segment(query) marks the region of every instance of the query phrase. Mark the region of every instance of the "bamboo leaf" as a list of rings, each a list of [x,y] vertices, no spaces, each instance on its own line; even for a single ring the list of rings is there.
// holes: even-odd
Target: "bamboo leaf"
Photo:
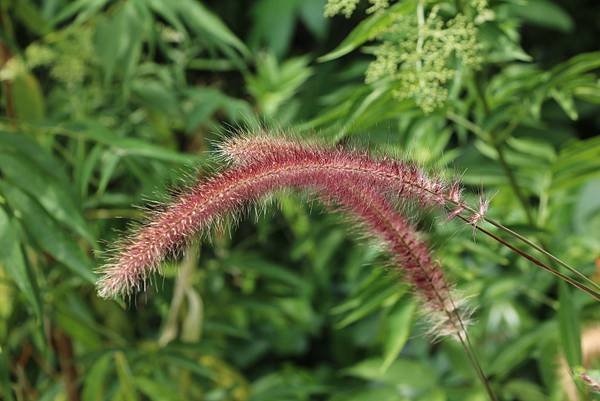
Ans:
[[[0,206],[0,263],[14,281],[21,292],[29,304],[38,320],[41,316],[41,305],[38,287],[34,277],[27,265],[23,256],[19,239],[17,235],[18,230],[15,223],[10,220],[6,212]]]
[[[91,262],[76,244],[43,209],[38,203],[16,187],[12,186],[5,182],[0,181],[0,191],[7,200],[8,204],[20,215],[27,233],[33,238],[37,245],[61,262],[79,276],[89,283],[95,283],[96,279],[96,275],[93,271]]]
[[[406,0],[392,6],[384,13],[377,13],[370,16],[365,19],[332,51],[318,58],[319,63],[333,60],[341,57],[351,52],[369,40],[373,39],[377,34],[383,31],[388,27],[401,15],[409,14],[415,10],[415,2],[411,0]]]

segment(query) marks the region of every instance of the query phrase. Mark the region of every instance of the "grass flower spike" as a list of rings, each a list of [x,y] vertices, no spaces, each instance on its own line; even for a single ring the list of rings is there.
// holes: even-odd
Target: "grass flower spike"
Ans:
[[[459,326],[456,303],[452,299],[449,287],[438,263],[433,260],[425,243],[419,240],[409,222],[394,208],[392,200],[400,198],[416,199],[420,204],[445,206],[447,198],[457,198],[457,187],[429,177],[412,164],[389,159],[375,159],[364,153],[338,148],[332,149],[317,145],[304,145],[290,139],[265,136],[251,137],[242,136],[225,143],[220,152],[234,162],[232,167],[209,179],[200,182],[174,200],[170,206],[152,216],[146,224],[122,243],[116,255],[105,267],[99,286],[100,296],[108,297],[130,293],[144,284],[148,276],[156,270],[164,257],[178,249],[197,233],[205,231],[228,214],[237,212],[271,192],[285,188],[308,189],[327,202],[333,202],[358,219],[369,233],[383,241],[397,266],[401,266],[405,276],[413,285],[416,291],[440,324],[436,326],[437,331],[445,333],[458,332]]]

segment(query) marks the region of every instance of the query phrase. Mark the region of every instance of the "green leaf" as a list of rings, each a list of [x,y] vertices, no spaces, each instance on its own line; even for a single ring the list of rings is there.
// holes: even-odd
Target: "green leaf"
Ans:
[[[407,401],[410,399],[402,397],[401,392],[392,385],[388,386],[369,388],[364,388],[353,390],[347,394],[341,391],[337,392],[333,398],[329,399],[329,401]],[[433,399],[428,401],[434,401]]]
[[[574,23],[570,15],[554,2],[546,0],[529,0],[526,2],[515,3],[511,8],[512,12],[526,21],[532,24],[544,27],[551,28],[564,32],[569,32],[573,30]]]
[[[120,385],[119,390],[120,395],[124,401],[138,401],[138,396],[135,387],[135,383],[133,374],[131,370],[128,362],[124,353],[120,351],[114,353],[114,360],[116,364],[116,370]]]
[[[295,27],[295,23],[299,7],[304,1],[292,0],[280,1],[282,0],[260,0],[253,5],[252,10],[253,19],[254,19],[253,29],[251,33],[252,47],[258,47],[264,43],[268,49],[278,56],[283,56],[288,48]]]
[[[508,345],[497,350],[496,356],[486,370],[486,373],[490,375],[497,375],[499,380],[509,374],[512,369],[522,363],[531,356],[531,349],[537,345],[542,343],[549,335],[553,335],[556,329],[554,325],[550,323],[544,323],[528,333],[522,335],[515,340],[512,340]]]
[[[177,383],[175,382],[166,382],[162,380],[159,381],[153,378],[143,377],[137,377],[135,380],[136,387],[151,400],[158,401],[179,401],[183,399],[178,390]]]
[[[302,21],[310,32],[318,39],[324,39],[327,32],[328,24],[328,19],[323,16],[324,0],[302,0],[300,7],[300,13]]]
[[[113,366],[111,365],[112,359],[112,352],[107,352],[94,361],[94,362],[87,372],[83,382],[82,401],[101,401],[105,399],[105,387],[108,383],[107,377],[112,370]]]
[[[553,177],[552,186],[552,190],[563,190],[574,187],[596,177],[600,176],[600,138],[596,137],[581,141],[574,141],[562,149],[556,161],[552,166]]]
[[[25,262],[17,233],[18,232],[16,224],[10,220],[4,209],[0,208],[0,263],[16,284],[18,289],[20,290],[32,309],[38,320],[41,316],[41,305],[37,283],[32,273]]]
[[[71,194],[63,189],[69,187],[68,182],[60,182],[32,163],[28,159],[24,154],[16,155],[5,153],[0,150],[0,169],[8,181],[28,194],[36,199],[52,217],[84,238],[89,242],[93,244],[94,240],[93,236],[88,229],[85,221]]]
[[[191,164],[203,160],[202,156],[188,154],[184,154],[158,146],[136,138],[122,137],[116,135],[106,128],[92,121],[88,121],[85,127],[73,127],[61,133],[71,137],[87,139],[100,143],[105,144],[124,157],[131,156],[137,156],[181,164]]]
[[[559,301],[558,318],[559,322],[560,338],[565,355],[570,367],[581,366],[582,362],[581,341],[581,336],[579,324],[578,311],[573,302],[573,297],[571,294],[571,290],[565,282],[561,281],[559,284]]]
[[[220,18],[207,9],[204,5],[196,1],[188,0],[177,0],[179,12],[182,18],[189,24],[192,29],[201,34],[208,34],[223,44],[230,46],[238,50],[243,56],[249,56],[249,51],[243,42],[222,22]]]
[[[43,93],[37,80],[33,75],[25,71],[16,76],[12,83],[12,100],[15,114],[18,119],[29,122],[38,122],[44,119],[45,115],[45,105]]]
[[[178,34],[182,35],[188,40],[188,36],[186,30],[176,12],[177,10],[177,6],[175,2],[165,2],[162,0],[146,0],[149,7],[155,12],[167,21],[177,30]]]
[[[68,178],[65,172],[63,165],[59,163],[43,148],[27,136],[23,135],[18,135],[0,130],[0,144],[3,150],[8,152],[9,151],[26,155],[27,158],[48,174],[54,177],[59,181],[64,182],[68,182]]]
[[[14,401],[13,393],[11,390],[11,383],[10,379],[11,375],[10,371],[9,358],[6,349],[0,346],[0,393],[5,401]]]
[[[116,66],[127,49],[130,44],[130,39],[127,33],[125,15],[123,12],[117,12],[109,18],[102,16],[97,20],[95,27],[95,47],[98,58],[104,70],[104,80],[106,84],[111,80]]]
[[[413,317],[416,306],[415,302],[410,301],[395,308],[393,312],[387,317],[387,321],[385,326],[386,338],[384,344],[383,363],[381,367],[382,374],[383,372],[384,374],[401,352],[409,337]]]
[[[366,380],[389,384],[410,389],[430,389],[436,384],[437,378],[434,371],[431,367],[419,362],[406,359],[399,359],[394,362],[384,374],[380,373],[383,360],[379,358],[371,358],[363,361],[343,371],[345,375],[356,377]]]
[[[550,74],[551,78],[547,84],[550,87],[562,84],[579,77],[583,74],[594,70],[600,68],[600,51],[594,52],[582,53],[575,56],[565,62],[558,65],[551,70]]]
[[[48,22],[45,17],[40,11],[37,5],[30,0],[20,0],[13,3],[15,16],[30,30],[40,36],[46,35],[50,27]]]
[[[92,265],[87,257],[77,245],[43,209],[36,201],[20,190],[4,181],[0,181],[0,191],[14,211],[18,213],[28,234],[34,239],[37,245],[61,262],[79,276],[89,283],[95,283],[96,276],[92,269]]]
[[[574,100],[571,94],[564,91],[556,90],[551,90],[551,96],[559,105],[571,120],[578,120],[578,113],[575,106]]]
[[[375,36],[383,31],[392,24],[399,16],[408,14],[415,11],[415,1],[411,0],[407,0],[395,4],[382,13],[376,13],[368,17],[364,20],[332,51],[318,58],[319,63],[333,60],[341,57],[349,53],[357,48],[367,41],[372,40]]]
[[[52,19],[52,25],[56,25],[68,19],[77,14],[77,16],[73,24],[76,25],[85,21],[90,17],[98,12],[109,0],[75,0],[77,1],[68,2],[58,14]]]
[[[168,115],[173,116],[177,115],[179,110],[178,103],[179,103],[172,89],[167,87],[160,81],[153,79],[137,79],[132,82],[131,87],[133,93],[141,102],[144,106],[152,110],[165,113]]]
[[[545,401],[549,399],[540,388],[540,387],[529,381],[516,379],[510,381],[502,386],[502,392],[505,398],[503,399],[513,399],[533,401]]]

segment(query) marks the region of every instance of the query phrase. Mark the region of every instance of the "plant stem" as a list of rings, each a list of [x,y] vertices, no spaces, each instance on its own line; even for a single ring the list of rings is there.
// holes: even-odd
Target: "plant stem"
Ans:
[[[513,251],[523,257],[545,270],[551,273],[579,289],[591,295],[595,300],[600,301],[600,294],[584,285],[576,281],[570,277],[547,265],[536,258],[517,248],[503,239],[478,225],[475,225],[475,228]],[[469,223],[468,219],[459,215],[458,217],[465,222]]]
[[[483,217],[483,220],[518,239],[527,245],[533,248],[547,257],[565,268],[600,291],[600,286],[592,280],[576,269],[547,251],[542,247],[518,233],[499,223],[489,218]],[[506,162],[502,148],[498,145],[496,149],[506,174],[512,184],[513,189],[520,201],[526,213],[529,222],[533,227],[533,217],[526,206],[525,198],[518,185],[515,177],[510,168]],[[461,116],[449,110],[445,116],[450,120],[464,127],[484,139],[489,139],[490,134],[476,124]],[[465,206],[465,209],[473,213],[477,212],[473,209]],[[493,139],[491,143],[496,143]]]
[[[470,361],[476,372],[479,379],[483,385],[485,389],[487,394],[491,401],[498,401],[491,387],[491,385],[487,377],[484,372],[478,359],[466,330],[462,330],[464,331],[458,335],[459,339]],[[461,325],[463,324],[461,320]]]
[[[494,226],[508,233],[521,241],[527,245],[530,246],[550,259],[562,266],[568,270],[593,286],[600,291],[600,286],[598,284],[570,265],[563,261],[544,249],[543,247],[539,246],[530,240],[518,233],[501,224],[500,223],[488,218],[484,218],[485,221]]]

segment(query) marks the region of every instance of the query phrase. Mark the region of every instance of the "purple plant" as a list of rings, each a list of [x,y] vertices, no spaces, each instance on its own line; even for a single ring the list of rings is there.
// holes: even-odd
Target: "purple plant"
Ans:
[[[588,282],[588,278],[521,235],[484,216],[489,203],[482,199],[477,210],[462,202],[460,185],[456,182],[447,182],[437,177],[430,177],[414,164],[387,158],[375,158],[364,152],[312,144],[307,145],[297,140],[266,135],[250,136],[241,135],[221,145],[220,152],[233,165],[221,173],[197,183],[177,197],[163,209],[150,215],[146,223],[136,230],[118,246],[114,255],[104,267],[102,276],[98,283],[99,294],[105,298],[129,293],[144,285],[148,276],[157,269],[161,260],[170,253],[177,251],[198,232],[205,232],[228,215],[236,213],[274,191],[286,188],[311,190],[326,201],[333,201],[358,218],[372,235],[383,239],[396,265],[401,266],[406,276],[430,311],[437,312],[441,325],[435,326],[438,333],[459,333],[462,326],[460,307],[453,301],[449,287],[437,262],[433,261],[425,244],[419,240],[408,222],[392,205],[399,200],[415,200],[419,205],[441,207],[449,212],[449,218],[457,217],[542,268],[600,300],[600,295],[594,290],[538,260],[478,224],[483,221],[487,222],[535,249]]]
[[[395,205],[399,202],[414,201],[422,207],[438,207],[448,212],[448,218],[458,218],[542,268],[600,300],[600,293],[549,266],[483,227],[482,222],[488,223],[541,253],[590,284],[589,278],[523,236],[486,217],[488,201],[482,198],[477,208],[471,207],[461,199],[461,188],[459,184],[428,175],[414,164],[388,158],[376,158],[365,152],[306,143],[287,137],[277,137],[263,134],[258,136],[240,135],[220,145],[220,153],[229,164],[228,168],[209,178],[198,181],[161,210],[151,214],[146,222],[121,242],[114,255],[104,267],[98,286],[99,296],[106,297],[128,295],[145,284],[150,274],[156,271],[162,259],[180,249],[198,233],[206,233],[212,226],[219,225],[226,216],[237,213],[274,191],[288,188],[306,190],[328,205],[334,205],[358,220],[366,233],[379,239],[388,251],[394,265],[412,285],[423,305],[423,310],[433,323],[431,331],[435,336],[452,335],[461,342],[491,400],[496,399],[470,343],[465,327],[468,311],[463,301],[456,297],[446,279],[439,263],[432,257],[427,244],[419,238],[415,230]]]
[[[395,194],[385,186],[378,186],[379,182],[372,182],[373,186],[360,185],[358,189],[356,182],[349,180],[333,188],[322,187],[318,192],[319,197],[327,203],[334,203],[358,220],[369,234],[380,239],[392,258],[394,268],[402,272],[415,289],[416,295],[423,301],[424,311],[431,325],[431,336],[456,335],[462,332],[470,312],[465,306],[465,300],[454,295],[438,262],[433,260],[427,244],[420,239],[408,220],[394,206],[384,194]],[[335,158],[338,153],[353,154],[345,149],[332,150],[315,143],[308,145],[288,137],[258,136],[238,136],[220,145],[220,152],[226,160],[236,165],[242,165],[250,163],[260,163],[282,154],[300,156],[308,153],[315,157],[327,158]],[[417,187],[435,189],[439,195],[432,198],[430,191],[414,191],[409,193],[423,203],[444,204],[446,199],[451,199],[460,204],[460,188],[457,183],[450,185],[445,184],[439,179],[433,180],[428,178],[413,165],[404,164],[417,176]],[[390,163],[397,169],[397,161],[379,160],[378,163]]]
[[[103,270],[103,276],[98,284],[100,296],[107,297],[130,293],[144,284],[148,275],[157,269],[161,260],[168,254],[177,250],[197,233],[205,231],[229,214],[238,212],[251,203],[274,191],[285,188],[308,189],[327,203],[334,203],[359,220],[367,232],[383,241],[397,267],[401,269],[436,322],[435,334],[459,333],[462,323],[457,304],[453,299],[450,288],[439,265],[431,256],[427,245],[419,239],[408,221],[394,207],[392,201],[398,199],[413,199],[422,204],[444,206],[451,200],[460,203],[460,188],[455,184],[448,184],[437,178],[431,178],[414,165],[396,160],[374,158],[365,153],[340,148],[332,149],[317,145],[303,145],[295,140],[260,136],[256,137],[238,137],[223,144],[221,151],[234,165],[211,178],[199,182],[177,198],[163,210],[152,215],[144,225],[121,243],[116,254]]]

